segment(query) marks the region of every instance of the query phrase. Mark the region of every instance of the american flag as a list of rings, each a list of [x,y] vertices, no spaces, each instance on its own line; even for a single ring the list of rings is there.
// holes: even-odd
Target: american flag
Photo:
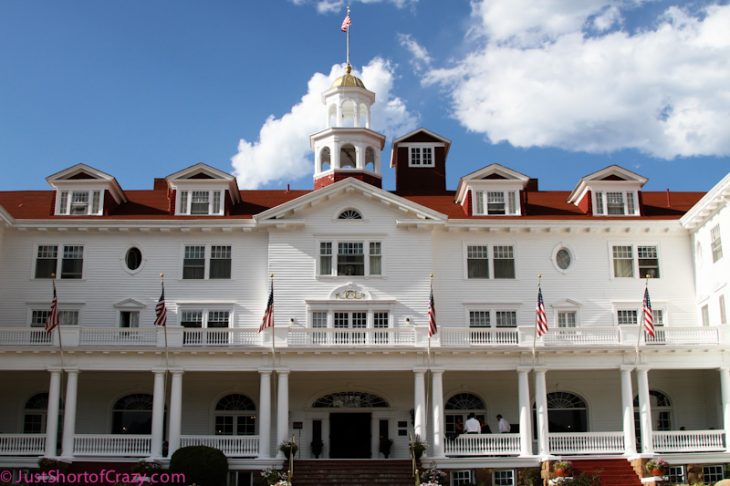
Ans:
[[[273,284],[273,280],[271,283],[270,292],[267,303],[267,306],[260,326],[258,331],[259,333],[266,329],[274,326],[274,301]]]
[[[653,313],[649,294],[648,287],[646,287],[643,299],[643,309],[644,325],[644,329],[651,337],[655,337],[655,332],[653,318]]]
[[[167,313],[166,309],[164,293],[164,284],[162,284],[162,289],[160,297],[156,305],[155,310],[156,318],[154,324],[157,326],[166,326]]]
[[[433,289],[431,287],[430,297],[430,301],[428,311],[429,324],[428,333],[429,338],[433,336],[438,332],[436,320],[436,313],[433,293]]]
[[[349,13],[349,9],[348,8],[348,12],[342,23],[341,27],[341,31],[343,32],[347,32],[352,23],[351,20]]]
[[[55,280],[53,283],[53,298],[51,303],[50,312],[45,324],[45,331],[50,334],[59,324],[59,319],[58,302],[55,284]]]
[[[548,323],[542,294],[540,286],[538,288],[538,293],[536,311],[536,331],[538,336],[544,335],[548,330]]]

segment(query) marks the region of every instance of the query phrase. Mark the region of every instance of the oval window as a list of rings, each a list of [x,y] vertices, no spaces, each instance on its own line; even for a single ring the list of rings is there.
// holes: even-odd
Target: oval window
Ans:
[[[136,270],[140,267],[142,260],[142,255],[140,250],[135,247],[131,247],[127,252],[125,257],[125,261],[126,265],[129,270]]]
[[[561,270],[565,270],[569,268],[571,264],[572,258],[570,251],[566,248],[562,248],[557,251],[555,258],[556,264]]]

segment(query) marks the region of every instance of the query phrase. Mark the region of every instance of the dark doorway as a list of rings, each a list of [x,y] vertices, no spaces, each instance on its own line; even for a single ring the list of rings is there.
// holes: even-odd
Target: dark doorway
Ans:
[[[371,413],[330,413],[330,458],[371,458]]]

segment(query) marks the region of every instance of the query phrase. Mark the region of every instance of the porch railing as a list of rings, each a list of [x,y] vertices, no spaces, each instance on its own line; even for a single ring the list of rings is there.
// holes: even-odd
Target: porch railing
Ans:
[[[372,328],[350,329],[322,328],[289,328],[287,336],[287,343],[291,346],[387,346],[415,345],[415,331],[411,328]]]
[[[686,431],[659,431],[653,432],[653,443],[655,452],[689,452],[718,451],[725,450],[725,433],[721,430],[700,430]]]
[[[543,343],[547,346],[576,345],[590,345],[594,344],[607,345],[617,345],[621,344],[621,340],[620,329],[616,327],[577,327],[575,328],[563,328],[551,329],[542,337]]]
[[[79,341],[80,345],[102,345],[156,346],[157,342],[157,328],[112,328],[90,327],[81,327]]]
[[[242,436],[207,436],[185,435],[181,437],[181,447],[201,445],[215,448],[220,450],[228,457],[254,457],[258,456],[259,442],[259,437],[254,435]]]
[[[0,455],[10,455],[14,456],[29,455],[43,455],[45,451],[46,434],[0,434]]]
[[[585,432],[581,433],[548,433],[549,448],[550,452],[556,454],[606,454],[623,453],[625,450],[623,432]]]
[[[185,328],[183,331],[183,346],[228,346],[257,345],[261,345],[261,335],[257,329],[251,328]]]
[[[50,345],[52,342],[52,338],[51,334],[47,333],[43,327],[20,327],[18,328],[0,328],[0,345],[17,345],[19,346],[30,345],[34,346],[39,345]]]
[[[123,435],[79,434],[74,435],[74,455],[79,456],[116,456],[145,457],[150,455],[151,449],[151,435]]]
[[[510,455],[519,455],[520,451],[520,434],[463,434],[445,442],[445,454],[448,456],[487,456]]]
[[[470,346],[475,345],[479,346],[486,345],[496,346],[503,345],[519,345],[519,332],[517,328],[456,328],[442,327],[439,331],[441,335],[440,338],[441,346]]]
[[[655,336],[653,337],[645,333],[644,337],[646,344],[653,344],[658,345],[662,344],[677,345],[717,344],[719,344],[720,340],[719,332],[718,328],[704,327],[686,327],[682,328],[662,327],[655,327]]]

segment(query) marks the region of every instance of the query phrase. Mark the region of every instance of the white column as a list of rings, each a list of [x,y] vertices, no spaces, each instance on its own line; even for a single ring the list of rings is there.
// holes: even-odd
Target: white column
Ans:
[[[636,454],[636,443],[634,421],[633,394],[632,383],[632,367],[621,366],[621,391],[622,407],[623,427],[625,455],[631,456]]]
[[[67,380],[66,397],[64,407],[64,418],[62,444],[62,456],[68,458],[73,457],[73,450],[75,430],[77,395],[79,370],[66,370],[67,376]]]
[[[549,455],[548,424],[548,413],[546,379],[546,369],[535,369],[535,388],[536,418],[538,451],[539,455],[544,457]]]
[[[288,435],[289,431],[288,427],[289,405],[289,388],[288,384],[289,370],[281,369],[277,369],[278,382],[278,386],[277,390],[278,394],[277,405],[277,442],[276,446],[278,450],[278,445],[289,439]],[[284,457],[283,453],[280,450],[277,455],[282,458]]]
[[[443,380],[444,369],[432,369],[432,400],[433,416],[432,421],[433,427],[433,441],[432,458],[440,458],[444,457],[444,441],[445,437],[444,424]]]
[[[651,410],[651,405],[648,378],[648,368],[642,367],[637,368],[638,393],[639,397],[641,437],[642,453],[651,454],[654,452],[653,445],[653,436]]]
[[[164,386],[165,370],[153,370],[154,377],[153,392],[152,420],[151,431],[151,449],[150,454],[151,458],[156,459],[162,457],[162,449],[164,422],[164,414],[165,392]]]
[[[726,451],[730,452],[730,369],[726,368],[720,368],[720,374],[721,388],[722,406],[723,426],[725,433],[725,437]]]
[[[414,434],[420,438],[420,440],[425,441],[426,437],[425,423],[426,415],[425,373],[426,369],[414,369]]]
[[[520,440],[520,456],[532,456],[532,437],[531,416],[529,378],[530,368],[518,368],[518,386],[519,408]]]
[[[265,459],[270,458],[271,450],[271,445],[270,441],[271,433],[271,376],[272,370],[265,369],[259,370],[260,378],[260,389],[258,422],[259,444],[259,458]]]
[[[180,445],[182,411],[182,386],[183,370],[171,370],[171,379],[170,406],[169,415],[168,438],[168,454],[170,458]]]
[[[335,141],[332,145],[333,149],[331,151],[331,168],[336,169],[341,169],[341,165],[340,154],[341,143]]]
[[[58,420],[60,396],[61,369],[50,369],[50,379],[48,397],[47,415],[46,422],[46,433],[45,456],[51,458],[57,455],[56,449],[57,445]]]

